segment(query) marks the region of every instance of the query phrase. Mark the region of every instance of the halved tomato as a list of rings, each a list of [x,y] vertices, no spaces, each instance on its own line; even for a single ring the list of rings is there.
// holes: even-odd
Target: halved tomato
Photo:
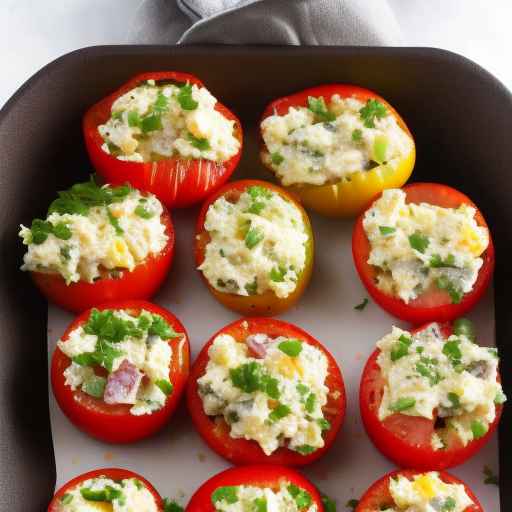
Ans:
[[[316,505],[317,512],[323,512],[324,509],[321,498],[316,488],[305,478],[299,473],[287,467],[274,465],[254,465],[229,469],[218,474],[208,480],[195,492],[186,508],[186,512],[215,512],[216,508],[212,499],[213,494],[220,488],[232,488],[238,486],[248,486],[264,488],[269,488],[277,492],[283,484],[292,485],[309,495],[309,499],[302,495],[302,501],[306,505],[299,509],[302,512],[309,509],[312,505]],[[254,510],[266,510],[266,508],[260,508]]]
[[[168,238],[166,245],[161,252],[156,255],[150,255],[131,271],[125,269],[119,272],[116,277],[112,277],[111,273],[105,270],[105,276],[91,283],[82,281],[67,284],[62,276],[56,273],[31,272],[31,276],[36,286],[48,300],[69,311],[79,313],[96,305],[111,301],[134,299],[146,300],[151,298],[159,289],[168,273],[173,260],[175,240],[175,235],[170,215],[168,211],[164,209],[160,219],[166,228],[165,232]]]
[[[495,262],[495,254],[492,238],[489,233],[489,245],[482,256],[483,263],[472,291],[464,295],[461,301],[457,304],[453,303],[448,292],[435,287],[426,291],[418,297],[407,304],[399,298],[387,294],[378,288],[375,283],[377,269],[367,263],[370,252],[370,244],[363,226],[364,211],[357,220],[353,230],[352,249],[355,266],[360,278],[374,301],[390,314],[396,317],[416,325],[432,321],[446,322],[462,316],[476,305],[486,290],[492,278]],[[477,207],[466,195],[446,185],[431,183],[415,183],[403,187],[408,203],[418,203],[422,202],[447,208],[456,208],[463,204]],[[477,208],[475,216],[478,225],[488,227],[481,213]]]
[[[268,182],[257,180],[242,180],[229,183],[209,197],[202,207],[198,219],[196,227],[195,252],[196,266],[198,267],[204,262],[206,247],[210,241],[210,236],[204,225],[209,207],[221,196],[232,202],[236,202],[242,193],[252,186],[262,187],[280,195],[286,200],[291,202],[301,213],[308,238],[306,245],[306,255],[305,266],[298,277],[295,290],[285,298],[278,298],[272,290],[259,294],[246,296],[222,292],[214,288],[202,274],[204,281],[215,298],[226,307],[242,314],[258,316],[262,315],[269,316],[280,314],[294,305],[301,297],[310,281],[313,267],[314,249],[313,233],[308,215],[292,195],[281,188]]]
[[[152,435],[162,428],[169,420],[177,406],[185,387],[189,371],[189,340],[185,329],[181,323],[170,311],[149,302],[136,300],[127,300],[107,303],[97,306],[97,310],[125,310],[135,315],[144,310],[161,316],[175,332],[185,336],[168,340],[172,350],[172,358],[169,379],[173,386],[172,392],[168,397],[164,407],[150,414],[135,416],[130,413],[131,404],[107,404],[101,399],[95,398],[79,390],[73,391],[65,382],[64,372],[72,361],[57,347],[53,354],[51,364],[51,383],[56,400],[64,414],[81,430],[96,438],[109,443],[130,443]],[[88,310],[77,317],[66,330],[61,339],[65,342],[72,331],[86,323],[92,311]],[[99,367],[94,372],[101,372],[103,368]]]
[[[93,166],[106,182],[113,184],[123,184],[128,182],[135,188],[153,193],[169,208],[186,207],[202,200],[228,180],[238,164],[242,150],[242,128],[239,120],[230,110],[218,101],[214,107],[226,118],[235,122],[234,136],[241,142],[238,153],[225,162],[220,163],[202,159],[171,158],[147,162],[133,162],[120,160],[101,149],[104,142],[98,131],[98,126],[105,123],[111,116],[111,107],[116,99],[147,80],[154,80],[157,84],[195,84],[202,88],[203,84],[196,76],[187,73],[170,71],[168,72],[151,72],[139,74],[131,79],[117,90],[90,108],[85,115],[83,121],[83,131],[86,148]]]
[[[354,512],[372,512],[394,508],[395,503],[389,490],[389,483],[391,478],[401,476],[408,478],[410,481],[416,475],[421,474],[421,472],[413,470],[402,470],[391,472],[375,482],[364,494],[361,498]],[[465,491],[468,496],[475,504],[465,508],[464,512],[484,512],[478,500],[470,488],[464,482],[445,472],[439,472],[439,478],[444,482],[448,484],[457,484],[464,485]]]
[[[297,195],[305,206],[327,216],[336,217],[351,217],[357,215],[375,195],[385,189],[403,186],[411,175],[415,162],[415,148],[414,143],[411,152],[393,167],[388,164],[383,164],[368,170],[361,170],[350,175],[350,179],[344,180],[334,184],[317,185],[307,184],[297,184],[286,188]],[[286,115],[291,107],[308,107],[308,97],[323,98],[325,103],[329,103],[333,95],[338,95],[343,98],[353,97],[361,101],[376,100],[383,104],[395,119],[400,127],[412,138],[410,131],[396,110],[385,100],[373,91],[358,86],[345,84],[329,84],[306,89],[291,95],[274,100],[265,108],[261,121],[272,115]],[[269,153],[263,142],[261,150],[262,155]],[[268,166],[270,171],[274,173],[272,168]],[[265,160],[262,156],[262,160],[265,165]]]
[[[66,509],[63,503],[66,494],[87,480],[100,477],[104,477],[112,480],[119,481],[129,479],[136,479],[144,485],[152,495],[156,503],[158,512],[164,512],[164,502],[159,494],[148,480],[136,473],[125,469],[113,468],[105,468],[91,471],[83,474],[69,481],[56,492],[48,508],[48,512],[61,512]],[[105,508],[100,508],[99,501],[97,510],[111,510],[111,505],[105,503]]]
[[[260,464],[264,463],[303,466],[316,460],[326,453],[332,445],[341,427],[345,415],[346,399],[344,384],[341,372],[334,358],[320,342],[301,329],[289,323],[273,319],[259,318],[245,318],[231,323],[216,333],[204,346],[193,365],[187,389],[187,403],[194,425],[206,443],[218,454],[235,464]],[[329,388],[328,401],[322,409],[324,416],[330,423],[330,428],[323,433],[324,447],[305,455],[282,446],[267,457],[256,441],[230,437],[230,428],[223,418],[209,416],[204,412],[203,403],[198,391],[197,380],[204,375],[209,360],[208,351],[215,338],[221,334],[231,335],[238,343],[244,343],[248,335],[262,333],[274,338],[281,336],[300,340],[317,348],[324,353],[328,361],[328,373],[325,384]]]
[[[489,426],[487,433],[478,439],[472,440],[465,447],[454,430],[448,437],[443,437],[447,447],[435,451],[431,444],[432,436],[436,429],[436,415],[431,419],[397,413],[390,415],[383,421],[379,420],[378,413],[384,392],[385,381],[377,361],[380,352],[378,348],[371,355],[366,364],[361,377],[359,397],[361,415],[367,434],[380,452],[399,466],[419,470],[441,470],[461,464],[470,458],[486,444],[497,427],[501,416],[502,408],[501,404],[496,406],[496,418]],[[440,324],[442,336],[447,339],[452,333],[451,323]],[[425,325],[410,331],[416,333],[426,329],[429,325]]]

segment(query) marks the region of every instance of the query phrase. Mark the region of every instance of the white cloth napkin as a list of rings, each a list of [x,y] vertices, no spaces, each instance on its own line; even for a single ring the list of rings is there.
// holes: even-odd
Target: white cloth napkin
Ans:
[[[402,35],[392,9],[386,0],[145,0],[137,12],[130,38],[133,42],[157,44],[187,44],[210,43],[238,44],[344,45],[381,45],[394,46],[402,44]]]

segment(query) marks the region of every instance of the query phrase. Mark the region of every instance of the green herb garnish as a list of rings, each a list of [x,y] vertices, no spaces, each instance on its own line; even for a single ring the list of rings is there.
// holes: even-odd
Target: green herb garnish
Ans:
[[[329,111],[328,110],[323,97],[314,98],[310,96],[307,101],[308,101],[308,109],[316,115],[321,121],[326,122],[334,121],[336,118],[335,114]]]
[[[415,250],[423,254],[427,248],[429,244],[429,239],[425,236],[418,232],[416,232],[408,237],[410,246]]]
[[[310,494],[305,490],[300,488],[294,484],[287,485],[288,492],[294,499],[298,509],[300,510],[309,507],[312,503],[312,498]]]
[[[272,423],[273,423],[285,417],[290,414],[291,410],[287,405],[283,404],[280,403],[276,408],[271,411],[268,417],[268,420]]]
[[[365,127],[370,128],[374,128],[375,124],[374,122],[376,118],[379,119],[384,118],[388,113],[386,108],[380,101],[373,99],[369,99],[364,107],[359,110],[359,113]]]
[[[299,340],[293,339],[289,339],[279,343],[278,347],[282,352],[291,357],[297,357],[301,353],[302,349],[302,342]]]
[[[360,311],[364,310],[369,303],[369,302],[368,298],[364,298],[363,301],[355,306],[354,305],[354,309]]]
[[[488,429],[486,425],[481,422],[477,420],[473,420],[471,423],[470,427],[473,435],[473,439],[478,439],[482,437],[487,433]]]
[[[195,110],[199,105],[197,101],[192,98],[192,85],[186,84],[180,87],[179,91],[177,95],[177,100],[183,110],[189,110],[187,111]]]
[[[381,234],[381,235],[386,236],[392,234],[396,232],[396,228],[387,226],[379,226],[379,230]]]
[[[352,140],[358,142],[362,140],[362,130],[360,129],[354,129],[352,133]]]
[[[271,160],[274,165],[279,165],[284,161],[284,157],[279,153],[277,152],[275,152],[271,154]]]
[[[401,412],[410,409],[415,406],[416,402],[415,398],[409,397],[403,397],[398,399],[395,403],[390,405],[389,409],[392,411],[397,412]]]
[[[247,232],[246,236],[245,237],[245,244],[248,249],[252,249],[261,242],[264,238],[264,233],[257,227],[255,228],[250,228]]]
[[[103,377],[95,375],[89,379],[85,382],[82,388],[84,392],[96,398],[102,398],[104,394],[105,388],[107,383],[107,379]]]
[[[162,379],[155,381],[155,385],[159,387],[162,392],[167,396],[171,395],[173,391],[173,384],[167,380],[163,379]]]
[[[237,495],[238,491],[238,487],[234,486],[224,486],[218,488],[212,493],[211,500],[215,506],[216,502],[224,501],[229,504],[233,504],[239,501]]]
[[[206,151],[210,149],[211,149],[211,147],[208,139],[206,138],[198,138],[191,134],[191,133],[187,133],[187,138],[193,147],[201,151]]]

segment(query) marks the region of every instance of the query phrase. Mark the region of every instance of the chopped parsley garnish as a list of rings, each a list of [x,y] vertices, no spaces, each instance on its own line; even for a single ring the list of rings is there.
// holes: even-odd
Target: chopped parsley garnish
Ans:
[[[418,232],[416,232],[408,237],[410,246],[415,250],[423,254],[427,248],[429,244],[429,239],[425,236]]]
[[[257,278],[255,277],[253,282],[251,283],[247,283],[244,287],[248,294],[249,295],[256,295],[258,286],[257,283]]]
[[[494,485],[499,486],[499,478],[488,465],[485,465],[483,469],[483,473],[485,477],[484,480],[484,484],[490,485]]]
[[[210,143],[209,142],[207,138],[198,138],[191,134],[191,133],[187,133],[187,138],[193,147],[201,151],[206,151],[210,149],[211,149]]]
[[[152,314],[152,322],[148,329],[148,334],[157,336],[164,340],[175,338],[180,336],[160,315]]]
[[[155,385],[167,396],[171,395],[173,391],[173,384],[167,380],[163,379],[162,379],[155,381]]]
[[[387,226],[379,226],[379,230],[381,234],[381,235],[386,236],[392,234],[396,232],[396,228]]]
[[[460,343],[461,343],[459,339],[455,339],[453,340],[449,340],[444,343],[442,351],[447,357],[450,361],[453,367],[457,367],[461,364],[462,354],[460,347]]]
[[[275,152],[271,154],[271,160],[274,165],[280,165],[284,160],[284,158],[279,152]]]
[[[463,292],[454,285],[448,278],[444,276],[440,276],[440,277],[436,279],[436,286],[441,290],[446,290],[450,296],[451,300],[453,304],[457,304],[461,302],[463,296]]]
[[[455,499],[452,497],[447,497],[443,504],[441,508],[441,512],[449,512],[455,509],[456,503]]]
[[[140,128],[144,134],[154,131],[162,130],[163,128],[161,119],[161,115],[157,113],[152,113],[141,120]]]
[[[47,221],[39,219],[33,219],[30,230],[31,232],[31,238],[30,242],[39,245],[46,241],[46,240],[51,233],[58,238],[64,240],[70,239],[72,235],[71,231],[65,223],[59,223],[55,225]]]
[[[312,498],[310,494],[305,490],[300,488],[294,484],[287,485],[288,492],[294,499],[298,509],[300,510],[309,507],[312,503]]]
[[[304,396],[305,395],[309,392],[309,387],[301,383],[298,383],[296,387],[296,388],[300,395]]]
[[[305,445],[302,445],[294,447],[294,450],[303,455],[307,455],[313,453],[317,448],[307,444],[303,444]]]
[[[140,217],[144,219],[149,219],[153,217],[154,216],[154,212],[152,212],[145,207],[145,203],[148,202],[144,199],[141,199],[138,204],[134,211],[135,214]]]
[[[401,335],[398,340],[393,346],[390,353],[390,359],[394,362],[407,355],[408,355],[408,350],[412,343],[412,339],[404,335]]]
[[[425,357],[421,357],[419,362],[415,366],[416,371],[422,376],[428,379],[431,386],[438,384],[442,379],[440,373],[436,370],[437,360]]]
[[[473,439],[478,439],[482,437],[487,433],[488,429],[486,425],[481,422],[477,420],[473,420],[470,425],[471,430],[473,435]]]
[[[125,232],[124,231],[120,225],[118,218],[114,216],[109,208],[107,208],[107,213],[110,224],[113,226],[117,235],[121,235]]]
[[[305,404],[305,409],[308,413],[312,413],[315,409],[317,398],[315,394],[311,393],[307,398]]]
[[[252,504],[253,504],[253,512],[267,512],[267,499],[264,497],[258,497],[260,498],[255,498]]]
[[[218,502],[223,501],[229,504],[233,504],[238,502],[238,486],[224,486],[218,488],[212,493],[211,500],[214,505]]]
[[[110,486],[106,486],[103,490],[94,490],[88,487],[80,489],[80,493],[85,500],[92,501],[99,501],[110,502],[121,499],[123,496],[123,492]]]
[[[264,202],[258,201],[254,201],[249,207],[247,211],[249,213],[256,214],[254,215],[259,215],[266,205]]]
[[[460,406],[460,402],[459,395],[453,392],[449,392],[447,395],[447,397],[451,403],[453,408],[459,408]]]
[[[327,420],[324,418],[320,418],[316,420],[318,424],[322,431],[325,431],[330,430],[331,426],[331,423]]]
[[[336,118],[335,114],[329,111],[328,110],[323,97],[314,98],[310,96],[308,99],[308,109],[315,114],[315,116],[321,120],[321,121],[326,122],[334,121]]]
[[[52,202],[48,210],[48,216],[52,213],[67,214],[75,214],[86,215],[91,207],[107,206],[111,204],[123,201],[126,197],[133,189],[128,185],[124,185],[116,187],[107,186],[101,187],[96,182],[92,174],[88,182],[75,184],[68,190],[58,192],[59,197]]]
[[[245,237],[245,244],[248,249],[252,249],[261,242],[264,238],[264,233],[257,227],[255,228],[250,228],[247,232],[246,236]]]
[[[271,398],[278,399],[280,394],[279,392],[277,379],[270,377],[259,363],[253,361],[243,364],[230,370],[230,377],[233,385],[238,388],[247,393],[252,393],[258,391],[262,391],[268,394]]]
[[[153,111],[159,114],[160,114],[164,113],[168,111],[168,98],[164,95],[162,91],[159,91],[155,102],[153,105]]]
[[[475,342],[476,340],[476,331],[474,326],[472,322],[465,318],[459,318],[454,321],[453,326],[453,331],[455,335],[462,336],[462,335],[469,339],[470,341]]]
[[[451,254],[450,254],[443,260],[439,254],[433,254],[430,259],[429,266],[432,268],[455,267],[455,257]]]
[[[105,368],[110,372],[113,370],[113,363],[115,359],[123,355],[123,352],[114,348],[110,343],[98,340],[94,352],[84,352],[72,358],[72,361],[81,366],[92,366],[99,365]]]
[[[416,402],[416,400],[412,397],[403,397],[398,399],[395,403],[391,404],[389,408],[392,411],[397,412],[401,412],[410,409],[415,406]]]
[[[291,410],[287,405],[283,404],[279,403],[276,408],[271,411],[268,417],[268,420],[272,423],[273,423],[285,417],[290,414]]]
[[[352,140],[357,142],[362,140],[362,130],[360,129],[354,129],[352,133]]]
[[[272,196],[272,192],[266,188],[258,185],[254,185],[247,188],[247,192],[253,200],[260,199],[270,199]]]
[[[381,119],[385,117],[388,112],[386,108],[380,101],[373,99],[369,99],[364,107],[363,107],[358,111],[365,127],[370,128],[374,128],[375,124],[374,122],[376,118]]]
[[[71,250],[70,246],[64,246],[60,248],[60,254],[61,258],[65,261],[67,261],[71,258],[70,251]]]
[[[129,111],[127,115],[128,125],[131,127],[139,127],[141,123],[141,119],[137,111]]]
[[[289,339],[279,343],[278,348],[280,350],[287,355],[291,357],[297,357],[301,353],[302,349],[302,342],[298,340],[294,339]]]
[[[285,280],[285,276],[287,272],[286,268],[279,266],[280,267],[275,267],[271,270],[269,275],[271,280],[275,282],[284,282]]]
[[[176,501],[165,498],[164,501],[164,512],[184,512],[184,508],[177,503]]]
[[[63,504],[69,504],[71,503],[73,499],[73,495],[69,493],[66,493],[60,497],[60,502]]]
[[[104,394],[105,388],[107,383],[107,379],[103,377],[94,375],[85,382],[82,388],[84,392],[96,398],[102,398]]]
[[[354,307],[355,310],[361,311],[365,309],[369,302],[368,298],[364,298],[363,301],[355,306]]]
[[[184,84],[180,89],[177,95],[177,100],[183,110],[187,110],[189,111],[197,109],[199,103],[192,98],[192,85],[188,84]]]

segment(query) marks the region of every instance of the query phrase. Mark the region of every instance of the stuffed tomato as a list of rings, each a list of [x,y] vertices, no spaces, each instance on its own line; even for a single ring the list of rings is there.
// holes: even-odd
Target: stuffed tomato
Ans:
[[[91,181],[74,185],[68,190],[59,192],[59,197],[50,204],[46,219],[34,219],[30,227],[21,226],[20,236],[27,248],[21,270],[30,271],[34,282],[48,300],[70,311],[80,312],[93,306],[111,300],[134,299],[149,299],[159,288],[168,273],[173,258],[175,237],[170,215],[157,198],[151,194],[141,193],[127,185],[115,187],[109,185],[99,186],[91,176]]]
[[[363,371],[360,387],[360,411],[366,431],[377,448],[399,466],[421,470],[438,470],[462,464],[486,444],[499,422],[505,397],[500,383],[497,349],[476,345],[471,323],[462,318],[452,325],[432,323],[410,332],[395,327],[377,343],[377,349],[370,357]]]
[[[270,183],[254,180],[243,180],[227,184],[205,202],[198,218],[195,244],[197,266],[214,297],[226,307],[245,315],[275,315],[288,309],[298,301],[308,284],[312,273],[314,245],[312,229],[307,214],[291,195]]]
[[[87,151],[93,165],[108,183],[119,184],[128,182],[138,189],[155,194],[168,208],[188,206],[202,200],[227,180],[238,164],[242,148],[242,129],[239,121],[233,113],[216,100],[197,77],[186,73],[172,72],[154,72],[137,75],[113,93],[89,109],[84,118],[83,129]]]
[[[177,406],[185,387],[189,371],[189,343],[186,331],[177,318],[165,309],[145,301],[119,301],[105,304],[84,312],[73,321],[58,342],[51,361],[51,383],[56,400],[65,415],[79,428],[94,437],[110,443],[129,443],[149,436],[161,429],[169,420]]]
[[[311,88],[276,100],[269,104],[264,112],[260,126],[262,141],[261,159],[264,165],[274,173],[283,185],[297,194],[305,206],[327,216],[353,216],[359,213],[373,197],[384,189],[402,186],[410,176],[415,162],[415,143],[405,123],[391,105],[372,91],[352,85],[331,84]]]
[[[231,468],[216,475],[203,484],[194,494],[186,508],[186,512],[236,512],[249,510],[257,512],[269,511],[296,512],[323,512],[324,508],[319,493],[311,483],[299,473],[286,467],[271,465],[254,465],[237,468]]]
[[[322,456],[332,445],[344,419],[346,400],[343,380],[340,370],[331,354],[316,340],[298,327],[278,320],[261,318],[248,318],[239,320],[225,327],[212,337],[201,351],[192,368],[187,391],[188,407],[197,430],[209,446],[220,455],[236,464],[272,463],[299,466],[308,464]]]
[[[67,483],[57,491],[48,508],[48,512],[78,512],[83,510],[92,511],[125,511],[164,512],[164,502],[154,487],[143,477],[129,470],[114,468],[105,468],[88,472],[77,477]]]
[[[416,325],[432,321],[449,321],[461,316],[475,306],[490,283],[494,267],[494,247],[488,227],[482,215],[468,197],[454,189],[445,185],[429,183],[415,183],[400,189],[385,190],[360,217],[354,227],[352,245],[355,266],[363,283],[374,300],[390,314]]]
[[[360,499],[354,512],[374,512],[378,511],[391,512],[406,512],[412,510],[416,512],[440,511],[453,512],[484,512],[477,498],[466,484],[448,473],[431,471],[427,473],[423,473],[411,470],[403,470],[389,473],[372,485]]]

